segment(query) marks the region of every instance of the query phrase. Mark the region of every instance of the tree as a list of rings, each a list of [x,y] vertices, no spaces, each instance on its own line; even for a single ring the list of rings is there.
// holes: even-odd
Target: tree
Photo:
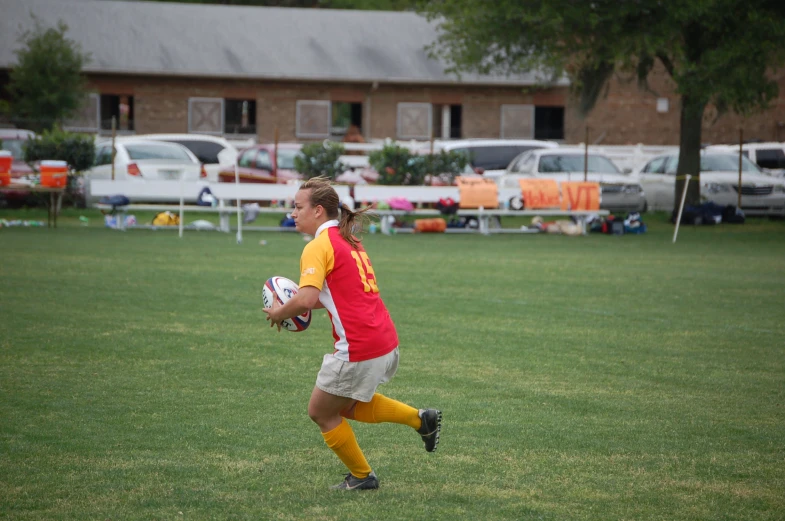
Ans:
[[[466,71],[515,73],[537,70],[554,79],[566,73],[579,100],[579,109],[585,116],[591,109],[616,71],[635,72],[642,88],[656,63],[660,62],[675,83],[681,101],[678,179],[676,195],[682,192],[681,175],[689,173],[698,181],[703,114],[707,104],[714,104],[719,111],[732,110],[743,115],[764,107],[779,94],[772,72],[785,62],[785,4],[779,0],[681,0],[595,0],[585,2],[572,0],[442,0],[437,1],[418,0],[418,9],[440,25],[440,36],[431,48],[433,55],[444,59],[452,72]],[[688,191],[688,203],[700,203],[699,182],[691,182]]]
[[[154,0],[152,1],[167,2],[192,3],[233,5],[254,6],[267,6],[313,8],[355,9],[364,10],[386,10],[393,11],[405,9],[411,5],[412,0]]]
[[[27,128],[36,131],[50,129],[57,123],[74,115],[84,101],[86,93],[86,81],[81,73],[83,66],[89,61],[89,56],[81,51],[80,45],[66,37],[67,26],[61,21],[56,28],[43,28],[36,18],[34,28],[23,33],[19,40],[23,47],[16,50],[17,63],[10,73],[8,88],[11,98],[10,108],[13,119]]]

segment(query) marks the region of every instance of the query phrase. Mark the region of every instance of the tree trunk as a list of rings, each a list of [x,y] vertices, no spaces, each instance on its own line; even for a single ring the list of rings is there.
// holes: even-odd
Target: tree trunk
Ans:
[[[706,103],[687,95],[683,95],[681,101],[680,142],[680,147],[678,167],[676,175],[675,204],[674,208],[678,211],[681,200],[685,179],[684,175],[689,174],[693,177],[690,180],[686,198],[685,205],[700,205],[700,157],[703,115]]]

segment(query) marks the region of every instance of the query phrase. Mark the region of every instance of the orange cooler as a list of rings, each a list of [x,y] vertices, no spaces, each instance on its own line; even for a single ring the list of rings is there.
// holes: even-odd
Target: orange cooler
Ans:
[[[67,180],[68,167],[66,161],[56,161],[46,160],[40,162],[40,182],[41,186],[57,188],[61,188],[66,186]]]
[[[10,173],[11,168],[13,159],[11,152],[3,150],[0,150],[0,186],[9,185],[11,180]]]

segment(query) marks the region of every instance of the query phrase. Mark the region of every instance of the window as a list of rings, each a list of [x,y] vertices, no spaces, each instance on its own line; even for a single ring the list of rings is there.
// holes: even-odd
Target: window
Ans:
[[[515,157],[522,153],[539,147],[528,145],[500,145],[496,146],[470,147],[455,149],[457,151],[462,151],[470,154],[470,161],[473,167],[478,167],[487,170],[502,170],[506,168]]]
[[[514,164],[511,164],[510,169],[511,172],[522,173],[531,173],[534,163],[534,154],[524,153],[514,160]]]
[[[170,144],[165,143],[155,144],[130,144],[125,147],[130,159],[135,160],[156,159],[188,161],[192,161],[190,157],[183,148]]]
[[[450,114],[450,118],[449,137],[453,139],[460,139],[462,136],[462,105],[451,105],[449,108]]]
[[[266,150],[259,150],[256,160],[256,168],[265,170],[272,171],[272,167],[270,155]]]
[[[584,172],[584,155],[545,155],[540,157],[539,172],[546,173],[573,172]],[[602,156],[596,156],[589,155],[587,172],[613,173],[616,174],[620,173],[617,167],[608,159]]]
[[[71,131],[97,133],[100,128],[100,96],[97,94],[89,94],[81,107],[76,114],[73,119],[64,122],[63,129]]]
[[[95,155],[94,166],[108,165],[112,163],[112,150],[111,146],[101,146],[96,148]]]
[[[362,103],[336,102],[332,102],[331,109],[331,124],[330,133],[334,136],[343,136],[350,126],[354,125],[358,129],[362,129]]]
[[[288,149],[283,149],[279,148],[277,155],[277,168],[282,169],[295,170],[294,158],[301,155],[303,154],[298,150]]]
[[[238,162],[238,167],[249,168],[253,168],[255,165],[255,158],[257,154],[257,150],[254,148],[246,150],[240,155]]]
[[[166,140],[168,141],[178,143],[189,149],[197,158],[201,163],[208,164],[219,164],[220,162],[218,156],[224,149],[223,145],[211,141],[191,140]]]
[[[642,171],[644,173],[665,173],[665,165],[668,159],[668,156],[664,156],[662,157],[656,158],[647,164]]]
[[[256,134],[256,100],[246,100],[224,99],[224,133],[229,134]]]
[[[564,107],[543,107],[537,106],[534,111],[534,138],[545,140],[557,140],[564,139]]]
[[[433,119],[436,123],[438,127],[435,134],[442,139],[460,139],[462,135],[461,133],[462,125],[462,105],[446,105],[433,105]]]
[[[756,162],[760,167],[768,169],[781,169],[785,168],[785,153],[782,148],[776,148],[772,149],[758,149],[756,152]]]
[[[432,107],[430,103],[398,103],[397,110],[397,137],[401,139],[430,139],[432,135]]]
[[[556,106],[512,105],[501,105],[501,137],[507,139],[517,138],[522,139],[559,140],[564,138],[564,107]]]
[[[115,118],[116,130],[121,131],[134,131],[134,101],[133,96],[125,96],[109,94],[100,94],[100,129],[103,131],[111,131],[112,127],[112,118]]]

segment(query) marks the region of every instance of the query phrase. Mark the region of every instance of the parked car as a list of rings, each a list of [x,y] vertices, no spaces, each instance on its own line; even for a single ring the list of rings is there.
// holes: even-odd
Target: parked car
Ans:
[[[701,156],[700,192],[702,198],[720,205],[737,205],[738,199],[739,155],[734,153],[702,151]],[[757,165],[745,157],[742,157],[742,210],[749,215],[785,215],[785,180],[763,174]],[[644,187],[650,209],[672,211],[675,206],[675,181],[678,164],[678,154],[670,154],[655,157],[642,166],[635,174]]]
[[[558,148],[558,143],[549,141],[517,139],[462,139],[464,140],[434,141],[434,150],[458,151],[467,153],[470,157],[470,164],[475,172],[490,178],[497,177],[505,173],[505,170],[512,160],[524,152],[531,150],[547,148]]]
[[[295,170],[294,161],[297,156],[301,154],[302,144],[292,143],[279,143],[276,157],[275,144],[262,144],[247,148],[241,151],[238,158],[238,176],[240,182],[267,183],[284,183],[296,182],[302,179],[302,175]],[[367,156],[342,156],[342,160],[355,160],[349,165],[350,169],[336,177],[336,181],[343,184],[374,183],[378,178],[378,173],[367,165]],[[234,164],[220,170],[218,176],[220,182],[235,182]]]
[[[504,174],[495,178],[499,187],[500,202],[508,205],[512,209],[521,209],[525,206],[521,196],[519,180],[527,178],[540,179],[544,178],[559,181],[584,181],[584,151],[577,149],[543,148],[523,153],[514,158],[508,166]],[[621,173],[617,166],[606,156],[594,153],[588,153],[588,170],[586,180],[600,183],[600,208],[615,212],[633,212],[646,210],[646,201],[643,188],[636,178]]]
[[[2,128],[0,132],[1,149],[11,152],[13,158],[10,173],[13,182],[36,172],[24,161],[24,144],[27,140],[35,138],[36,134],[32,131],[28,130],[8,128]],[[25,190],[15,190],[2,193],[0,197],[4,199],[6,204],[13,206],[25,205],[30,192]]]
[[[742,154],[760,167],[763,173],[779,177],[785,177],[785,143],[767,142],[765,143],[746,143],[742,145]],[[717,152],[738,153],[739,149],[738,145],[713,145],[705,148],[706,151]]]
[[[300,152],[302,145],[294,143],[279,143],[276,156],[274,144],[262,144],[253,146],[240,151],[238,158],[238,171],[240,182],[267,183],[284,183],[301,179],[301,175],[295,170],[294,159]],[[222,182],[235,182],[234,164],[222,168],[218,171],[218,180]]]
[[[185,147],[176,143],[147,140],[133,136],[115,139],[114,179],[143,182],[153,180],[183,180],[193,182],[207,179],[204,167],[194,155]],[[90,182],[97,179],[112,179],[112,141],[104,141],[96,145],[94,166],[85,173],[85,193],[90,194],[89,186]],[[87,204],[93,204],[96,200],[88,195],[85,200]]]
[[[238,149],[229,141],[222,137],[199,134],[150,134],[133,136],[137,138],[177,143],[189,149],[205,167],[208,182],[214,182],[218,181],[220,170],[234,166],[234,162],[238,156]]]

